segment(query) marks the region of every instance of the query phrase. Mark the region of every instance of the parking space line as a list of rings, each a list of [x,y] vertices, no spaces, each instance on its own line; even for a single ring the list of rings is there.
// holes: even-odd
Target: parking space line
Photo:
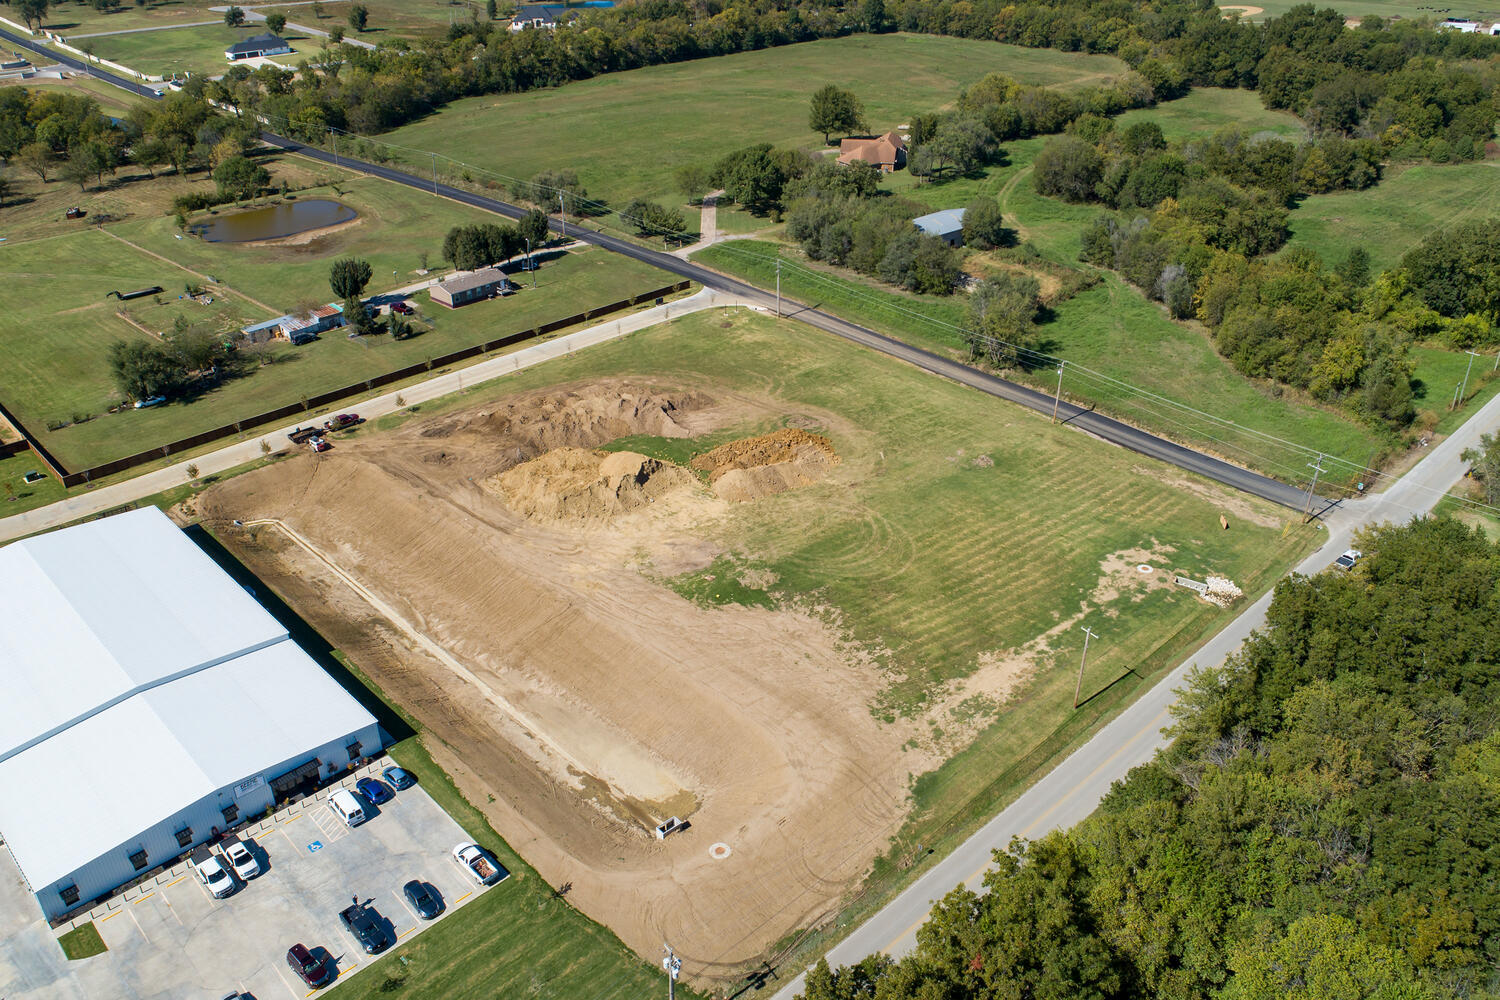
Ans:
[[[306,813],[298,813],[298,814],[290,817],[281,822],[280,826],[284,827],[302,818]]]
[[[174,919],[178,922],[180,926],[186,926],[181,918],[176,912],[175,906],[172,904],[171,900],[166,894],[164,890],[159,890],[162,900],[169,909]]]
[[[177,879],[162,888],[165,889],[170,888],[178,884],[188,877],[185,873],[184,875],[178,877]]]
[[[397,939],[399,940],[403,937],[413,932],[417,928],[413,927],[414,928],[409,928],[405,931],[399,934]]]
[[[455,905],[462,902],[466,899],[473,895],[472,891],[466,893],[457,899],[454,904]]]
[[[277,832],[281,833],[284,838],[293,852],[296,852],[297,846],[291,839],[289,835],[282,829],[278,828]]]
[[[152,892],[142,896],[133,901],[133,905],[137,905],[153,897],[156,893]]]
[[[99,922],[105,922],[118,916],[119,916],[122,911],[118,910],[99,919]]]
[[[151,939],[147,936],[132,912],[126,911],[131,918],[142,938],[149,944]]]

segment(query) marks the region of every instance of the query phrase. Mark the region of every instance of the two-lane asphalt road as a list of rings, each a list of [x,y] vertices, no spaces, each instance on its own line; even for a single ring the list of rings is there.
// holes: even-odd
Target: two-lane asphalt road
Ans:
[[[961,883],[978,891],[993,850],[1006,847],[1014,837],[1037,839],[1051,831],[1072,826],[1090,814],[1113,784],[1169,743],[1160,730],[1170,723],[1170,707],[1194,666],[1215,667],[1238,649],[1254,630],[1263,626],[1272,595],[1268,593],[1242,612],[1231,623],[993,819],[827,953],[830,966],[850,965],[877,951],[900,957],[915,948],[915,934],[934,902]],[[1481,435],[1500,427],[1500,399],[1498,395],[1385,492],[1349,504],[1324,518],[1330,534],[1324,545],[1295,568],[1294,573],[1311,574],[1324,570],[1350,545],[1353,535],[1363,527],[1425,515],[1462,476],[1468,464],[1459,457],[1464,450],[1477,446]],[[791,1000],[804,984],[800,974],[780,989],[772,1000]]]

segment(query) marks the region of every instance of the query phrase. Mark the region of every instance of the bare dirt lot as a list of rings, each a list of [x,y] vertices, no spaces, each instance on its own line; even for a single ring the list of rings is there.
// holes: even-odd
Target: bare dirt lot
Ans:
[[[834,474],[838,457],[825,437],[790,430],[702,455],[710,484],[685,468],[592,448],[628,435],[689,436],[775,414],[764,402],[605,379],[535,392],[476,410],[415,422],[393,433],[278,464],[225,483],[203,497],[201,515],[242,559],[448,746],[436,754],[504,836],[554,885],[573,883],[569,899],[647,956],[669,940],[699,977],[726,973],[832,908],[906,818],[909,777],[935,763],[913,743],[914,721],[878,722],[869,707],[883,680],[875,666],[850,651],[827,621],[803,611],[693,604],[653,578],[706,565],[716,554],[700,528],[737,505]],[[689,822],[688,830],[658,841],[651,827],[673,815]]]

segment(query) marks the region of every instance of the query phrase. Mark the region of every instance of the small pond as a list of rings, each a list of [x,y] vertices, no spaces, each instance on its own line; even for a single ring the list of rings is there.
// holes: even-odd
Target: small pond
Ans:
[[[357,218],[357,211],[342,203],[324,198],[292,202],[218,216],[191,226],[189,231],[209,242],[246,242],[281,238],[312,230],[340,224]]]

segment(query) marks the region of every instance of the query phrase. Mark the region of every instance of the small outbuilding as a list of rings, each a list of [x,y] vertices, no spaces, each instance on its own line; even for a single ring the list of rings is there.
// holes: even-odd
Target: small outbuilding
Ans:
[[[274,34],[264,33],[241,40],[231,45],[225,52],[226,58],[231,61],[268,56],[290,54],[293,50],[287,42]]]
[[[0,598],[12,627],[0,631],[6,690],[0,701],[0,836],[46,917],[57,919],[173,862],[215,837],[299,793],[307,793],[382,747],[385,738],[375,718],[296,643],[285,628],[160,510],[150,506],[12,543],[0,550]]]
[[[875,166],[883,173],[889,173],[904,166],[906,159],[906,143],[901,135],[893,131],[874,138],[846,138],[841,141],[838,162],[847,165],[856,162],[867,162]]]
[[[924,215],[913,220],[913,224],[925,234],[939,238],[955,247],[963,245],[963,220],[966,209],[948,209]]]
[[[453,278],[433,286],[430,290],[431,301],[453,308],[513,292],[515,287],[499,268],[489,267]]]
[[[305,344],[316,338],[318,334],[327,330],[342,327],[345,323],[342,307],[334,302],[325,306],[317,308],[306,314],[285,317],[279,325],[279,335],[295,345]]]

